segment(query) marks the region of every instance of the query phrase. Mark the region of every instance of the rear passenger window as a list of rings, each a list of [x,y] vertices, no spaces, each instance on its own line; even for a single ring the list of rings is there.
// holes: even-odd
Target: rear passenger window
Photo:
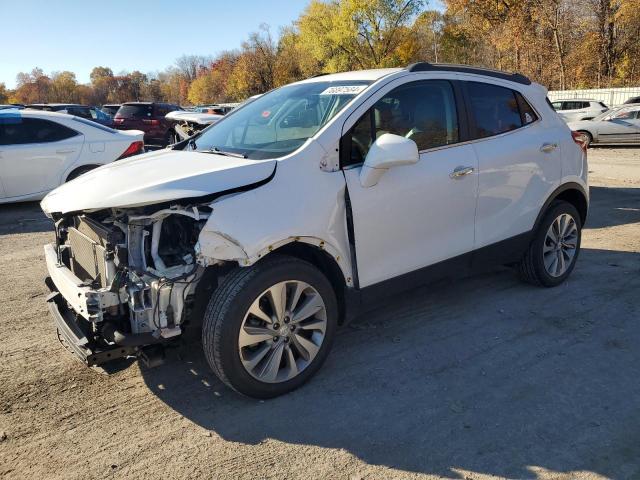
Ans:
[[[60,141],[78,135],[78,132],[57,123],[46,120],[31,118],[16,117],[11,118],[3,117],[0,122],[0,145],[30,144],[37,143],[46,143]]]
[[[524,124],[514,91],[495,85],[477,82],[467,82],[467,88],[471,112],[475,120],[475,138],[483,138],[504,133],[519,128]]]
[[[455,99],[452,87],[448,81],[431,80],[429,81],[413,82],[394,89],[382,98],[356,122],[348,137],[350,156],[343,158],[343,166],[362,162],[374,140],[386,133],[398,135],[415,141],[419,150],[426,150],[459,142],[458,122]]]

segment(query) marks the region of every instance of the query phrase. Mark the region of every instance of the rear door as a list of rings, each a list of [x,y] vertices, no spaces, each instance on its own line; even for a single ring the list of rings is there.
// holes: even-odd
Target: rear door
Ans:
[[[0,169],[6,197],[20,197],[48,191],[60,185],[62,173],[68,169],[75,161],[81,152],[84,140],[83,135],[78,132],[58,123],[46,119],[17,117],[14,122],[3,122],[0,126]]]
[[[466,82],[468,102],[472,123],[473,146],[479,160],[479,180],[476,222],[476,249],[507,240],[517,240],[517,236],[531,230],[542,205],[548,196],[559,184],[561,176],[560,148],[559,133],[552,125],[547,126],[521,93],[497,84],[480,82]]]

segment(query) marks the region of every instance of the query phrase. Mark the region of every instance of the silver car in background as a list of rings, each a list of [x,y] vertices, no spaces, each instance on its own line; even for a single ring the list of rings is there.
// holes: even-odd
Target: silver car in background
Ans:
[[[568,126],[574,131],[582,132],[587,138],[587,144],[640,144],[640,103],[637,104],[625,105],[606,112],[590,120],[572,122],[568,122]]]

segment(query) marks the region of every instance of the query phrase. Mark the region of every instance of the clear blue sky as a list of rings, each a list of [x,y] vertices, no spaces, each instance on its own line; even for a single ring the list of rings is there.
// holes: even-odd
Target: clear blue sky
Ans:
[[[257,30],[262,23],[268,24],[276,36],[280,27],[291,24],[307,6],[309,0],[68,0],[0,0],[0,37],[2,41],[0,52],[0,83],[5,83],[8,88],[14,88],[16,73],[40,67],[48,74],[54,71],[68,70],[76,73],[79,82],[88,83],[90,70],[96,66],[109,66],[114,72],[139,70],[145,73],[161,70],[174,63],[175,59],[184,54],[214,55],[224,50],[238,48],[251,32]],[[430,0],[430,5],[440,5],[440,0]]]

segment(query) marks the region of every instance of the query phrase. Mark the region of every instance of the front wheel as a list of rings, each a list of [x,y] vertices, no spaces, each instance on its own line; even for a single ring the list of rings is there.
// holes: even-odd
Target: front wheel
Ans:
[[[533,239],[527,251],[518,265],[519,276],[526,282],[547,287],[554,287],[565,281],[574,268],[580,250],[582,225],[580,216],[576,208],[570,203],[563,201],[558,201],[553,203],[538,226]]]
[[[227,276],[213,295],[206,310],[203,326],[203,347],[208,363],[219,378],[230,387],[243,394],[257,398],[271,398],[288,392],[302,385],[319,369],[329,352],[337,325],[338,310],[335,292],[326,277],[311,264],[295,258],[276,256],[250,267],[238,269]]]

